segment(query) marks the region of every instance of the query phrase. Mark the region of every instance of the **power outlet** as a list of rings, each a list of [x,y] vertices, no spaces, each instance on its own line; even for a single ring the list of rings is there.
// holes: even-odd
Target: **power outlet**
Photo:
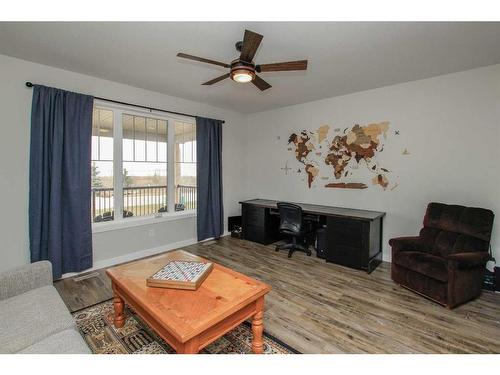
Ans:
[[[148,236],[151,237],[155,237],[155,230],[153,229],[149,229],[148,232]]]

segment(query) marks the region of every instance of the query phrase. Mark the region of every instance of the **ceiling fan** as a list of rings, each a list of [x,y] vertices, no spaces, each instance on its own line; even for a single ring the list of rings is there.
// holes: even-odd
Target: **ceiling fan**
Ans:
[[[288,71],[306,70],[308,61],[304,60],[256,65],[253,61],[254,56],[264,36],[248,30],[245,30],[243,41],[237,42],[235,46],[240,53],[240,57],[232,61],[229,64],[209,59],[199,57],[183,53],[178,53],[177,56],[183,58],[211,64],[220,66],[230,69],[230,72],[206,82],[201,85],[211,85],[223,80],[229,78],[238,83],[246,83],[251,82],[262,91],[266,90],[273,87],[255,73],[265,72]]]

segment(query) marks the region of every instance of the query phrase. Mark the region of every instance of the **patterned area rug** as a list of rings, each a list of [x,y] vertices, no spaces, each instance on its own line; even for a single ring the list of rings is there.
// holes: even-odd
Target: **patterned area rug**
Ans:
[[[176,352],[150,328],[141,319],[131,308],[125,306],[126,322],[123,328],[116,329],[113,324],[114,309],[112,299],[73,313],[77,326],[94,354],[172,354]],[[203,349],[200,353],[211,354],[247,354],[252,353],[251,346],[252,335],[250,323],[245,322]],[[270,335],[264,332],[264,354],[299,354],[296,350]]]

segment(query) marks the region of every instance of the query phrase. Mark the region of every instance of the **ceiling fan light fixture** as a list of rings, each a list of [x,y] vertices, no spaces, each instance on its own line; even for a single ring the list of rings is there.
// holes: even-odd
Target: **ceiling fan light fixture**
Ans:
[[[251,82],[255,78],[255,74],[252,70],[243,68],[239,68],[231,71],[231,79],[236,82],[241,83],[246,83]]]
[[[251,83],[256,86],[259,90],[263,91],[272,87],[271,85],[255,73],[269,72],[303,70],[307,70],[307,60],[291,61],[256,65],[253,60],[264,36],[249,30],[245,30],[243,41],[236,42],[236,50],[240,52],[240,56],[227,64],[219,61],[204,58],[184,53],[177,53],[178,57],[201,62],[219,66],[231,69],[227,73],[201,84],[210,86],[228,78],[238,83]]]

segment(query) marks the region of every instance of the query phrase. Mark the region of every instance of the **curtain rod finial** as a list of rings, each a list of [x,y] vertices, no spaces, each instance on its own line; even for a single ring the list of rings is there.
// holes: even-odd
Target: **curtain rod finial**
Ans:
[[[28,81],[28,82],[25,83],[25,85],[29,88],[33,87],[33,84],[32,83]]]

